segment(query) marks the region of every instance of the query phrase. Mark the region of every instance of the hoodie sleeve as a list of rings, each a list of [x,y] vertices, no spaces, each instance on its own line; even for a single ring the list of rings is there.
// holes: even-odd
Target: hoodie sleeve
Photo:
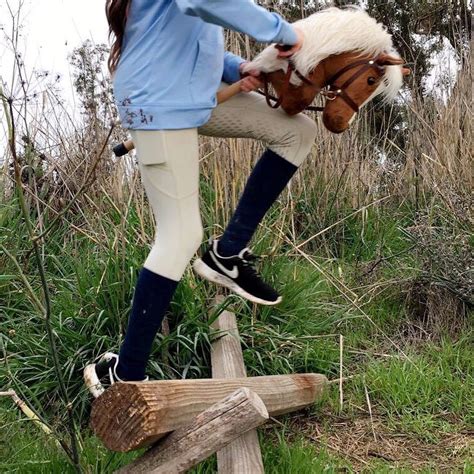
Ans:
[[[241,79],[239,67],[245,60],[241,57],[230,52],[225,52],[224,61],[224,67],[222,81],[229,83],[233,83],[238,81]]]
[[[276,13],[270,12],[254,3],[253,0],[175,0],[178,7],[185,14],[202,18],[205,22],[216,24],[226,28],[246,34],[250,36],[259,42],[268,43],[275,42],[280,44],[293,45],[297,43],[297,36],[292,26]]]

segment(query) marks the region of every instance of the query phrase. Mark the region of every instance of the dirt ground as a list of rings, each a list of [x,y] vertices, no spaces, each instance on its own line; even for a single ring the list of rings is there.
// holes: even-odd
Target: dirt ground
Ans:
[[[288,426],[292,437],[302,436],[313,446],[322,446],[334,454],[346,459],[357,473],[371,471],[370,467],[377,458],[386,462],[390,468],[404,468],[414,472],[431,467],[442,473],[462,472],[464,463],[468,459],[474,459],[474,430],[460,433],[446,434],[439,434],[437,442],[427,442],[408,434],[394,432],[387,427],[384,418],[362,413],[353,418],[338,417],[333,415],[313,416],[306,414],[300,414],[288,420]]]

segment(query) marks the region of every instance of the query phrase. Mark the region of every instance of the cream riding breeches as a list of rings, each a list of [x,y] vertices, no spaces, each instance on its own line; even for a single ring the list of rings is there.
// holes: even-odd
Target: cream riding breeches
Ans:
[[[173,280],[180,281],[186,267],[203,240],[203,229],[201,221],[199,205],[199,157],[198,134],[217,137],[252,138],[262,141],[264,145],[296,166],[299,166],[310,152],[316,133],[316,125],[310,118],[302,114],[290,117],[282,111],[269,108],[263,97],[256,93],[240,93],[214,109],[209,121],[198,129],[166,130],[132,130],[131,135],[136,147],[142,181],[155,216],[157,229],[155,241],[144,265],[149,270]]]

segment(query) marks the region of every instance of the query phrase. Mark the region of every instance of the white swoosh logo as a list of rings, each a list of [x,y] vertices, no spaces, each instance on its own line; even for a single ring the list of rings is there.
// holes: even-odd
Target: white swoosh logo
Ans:
[[[234,265],[232,271],[229,270],[219,262],[212,251],[210,253],[211,257],[214,262],[218,267],[221,270],[232,279],[236,279],[238,277],[239,273],[237,266]]]

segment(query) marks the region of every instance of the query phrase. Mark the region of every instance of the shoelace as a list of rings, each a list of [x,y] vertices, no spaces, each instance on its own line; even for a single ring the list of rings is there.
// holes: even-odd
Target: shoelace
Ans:
[[[112,368],[110,366],[109,369],[109,377],[111,385],[113,385],[115,382]]]
[[[116,370],[118,365],[119,360],[117,358],[113,367],[112,369],[112,366],[108,368],[108,372],[110,380],[110,384],[112,385],[116,383],[117,382],[123,382],[123,380],[119,378],[116,374]],[[145,378],[140,382],[145,382],[149,381],[149,377],[145,375]]]
[[[255,267],[256,261],[261,259],[263,257],[261,256],[255,255],[249,252],[244,256],[246,257],[242,257],[242,265],[247,268],[251,270],[253,275],[257,276],[257,272]]]
[[[118,358],[116,358],[114,364],[112,365],[108,368],[108,372],[110,380],[110,384],[112,385],[119,381],[121,382],[120,378],[116,375],[116,371],[118,364],[119,361]]]

